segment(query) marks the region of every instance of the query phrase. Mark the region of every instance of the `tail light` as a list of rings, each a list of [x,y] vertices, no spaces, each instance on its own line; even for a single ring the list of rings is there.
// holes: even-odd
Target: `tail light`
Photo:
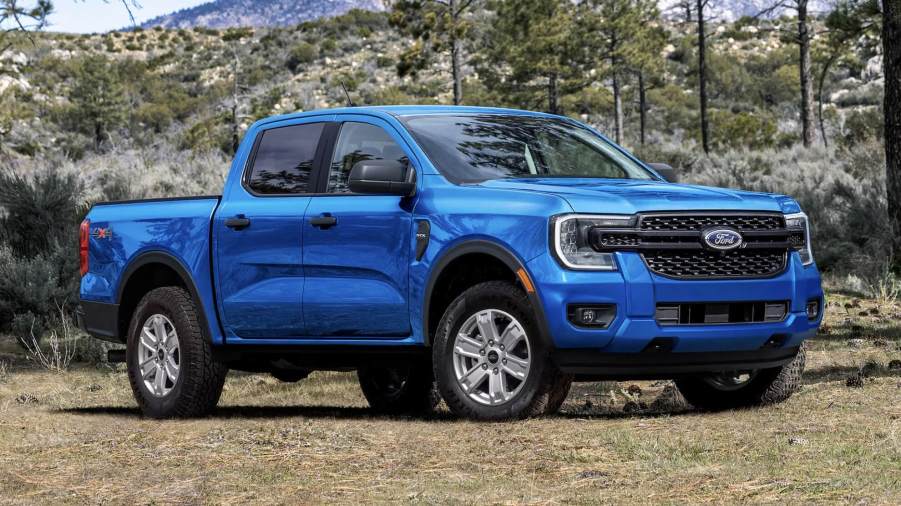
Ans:
[[[79,239],[80,273],[82,277],[88,272],[89,266],[89,248],[90,226],[90,221],[86,219],[80,224]]]

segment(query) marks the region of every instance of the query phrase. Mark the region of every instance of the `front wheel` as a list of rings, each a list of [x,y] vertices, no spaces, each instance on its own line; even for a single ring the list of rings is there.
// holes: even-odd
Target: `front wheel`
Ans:
[[[724,410],[779,403],[789,398],[799,387],[806,360],[805,348],[803,343],[793,360],[781,367],[751,371],[736,371],[677,379],[675,383],[679,390],[688,402],[698,409],[710,411]]]
[[[459,416],[484,420],[496,420],[531,417],[549,413],[559,408],[568,391],[573,377],[561,373],[549,359],[549,350],[541,338],[532,307],[526,294],[512,283],[493,281],[479,284],[467,290],[450,305],[440,323],[433,347],[433,364],[439,391],[450,409]]]
[[[139,303],[132,318],[126,349],[126,359],[129,378],[135,399],[142,412],[153,418],[191,417],[205,415],[215,407],[222,391],[228,367],[214,359],[210,343],[203,337],[195,304],[188,292],[178,287],[161,287],[148,292]]]

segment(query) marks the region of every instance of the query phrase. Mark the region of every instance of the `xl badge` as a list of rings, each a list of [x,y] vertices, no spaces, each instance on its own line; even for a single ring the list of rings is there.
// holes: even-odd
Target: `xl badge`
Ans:
[[[742,236],[736,230],[725,228],[716,228],[704,232],[703,238],[706,245],[712,249],[721,250],[731,250],[740,247],[743,242]]]

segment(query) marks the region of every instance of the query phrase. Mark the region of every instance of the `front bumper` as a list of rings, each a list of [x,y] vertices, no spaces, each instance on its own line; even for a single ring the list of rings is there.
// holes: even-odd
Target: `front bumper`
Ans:
[[[799,349],[798,347],[784,348],[780,347],[746,351],[718,352],[688,352],[678,353],[647,351],[640,353],[606,353],[591,349],[558,349],[553,352],[552,359],[563,372],[576,375],[579,380],[665,379],[694,374],[764,369],[778,367],[788,363],[793,360]]]
[[[575,271],[564,269],[547,253],[527,263],[545,314],[547,331],[556,350],[573,350],[574,355],[612,354],[612,358],[626,365],[628,354],[641,354],[655,338],[667,342],[667,352],[677,357],[675,361],[696,361],[700,357],[714,365],[718,358],[689,354],[753,352],[772,347],[774,340],[780,350],[795,350],[802,341],[815,335],[822,317],[822,309],[816,320],[808,320],[805,306],[811,298],[823,299],[820,277],[815,265],[804,267],[797,253],[791,253],[786,270],[777,276],[765,279],[712,280],[676,280],[652,274],[637,253],[615,253],[619,271]],[[655,318],[657,303],[704,302],[743,302],[747,301],[789,301],[788,314],[781,322],[684,325],[659,325]],[[567,320],[568,304],[616,304],[617,316],[606,329],[578,328]],[[598,355],[592,360],[600,365],[609,364],[606,356]],[[768,363],[748,354],[748,363]],[[591,359],[577,361],[581,365],[591,364]]]

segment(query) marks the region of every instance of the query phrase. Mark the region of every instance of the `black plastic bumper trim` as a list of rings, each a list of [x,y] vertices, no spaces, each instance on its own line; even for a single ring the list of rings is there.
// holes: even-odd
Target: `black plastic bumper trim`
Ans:
[[[619,353],[601,352],[594,349],[558,349],[553,352],[552,359],[563,372],[576,375],[578,380],[582,381],[629,379],[668,379],[679,376],[740,370],[753,370],[779,367],[791,361],[798,352],[798,347],[791,348],[765,348],[749,351],[721,352],[667,352]]]
[[[78,327],[94,337],[103,340],[118,343],[122,342],[118,334],[118,325],[119,305],[112,303],[106,303],[91,301],[81,301],[79,305],[76,309],[76,318]]]

